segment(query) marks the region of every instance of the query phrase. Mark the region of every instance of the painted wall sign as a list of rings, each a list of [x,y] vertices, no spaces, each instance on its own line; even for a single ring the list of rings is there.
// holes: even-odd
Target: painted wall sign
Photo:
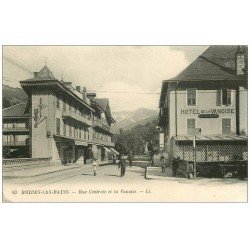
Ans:
[[[215,109],[217,108],[213,108],[209,109],[204,109],[206,110],[202,109],[201,110],[197,109],[180,109],[180,114],[183,115],[194,114],[198,115],[203,114],[233,114],[235,113],[235,109],[227,108]]]
[[[217,114],[199,114],[198,117],[201,118],[217,118],[220,116]]]

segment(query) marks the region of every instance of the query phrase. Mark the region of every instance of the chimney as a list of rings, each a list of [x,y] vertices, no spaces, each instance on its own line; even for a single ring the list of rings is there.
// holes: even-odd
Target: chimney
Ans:
[[[244,73],[245,67],[245,58],[244,53],[242,49],[242,46],[238,46],[238,48],[236,54],[236,75],[244,75],[245,71]]]
[[[80,86],[76,86],[76,90],[80,93],[81,93],[81,87]]]
[[[34,77],[36,78],[37,77],[39,72],[34,72]]]
[[[87,97],[93,101],[96,96],[96,93],[87,93]]]
[[[86,87],[83,87],[82,92],[82,99],[85,101],[87,97],[86,92]]]

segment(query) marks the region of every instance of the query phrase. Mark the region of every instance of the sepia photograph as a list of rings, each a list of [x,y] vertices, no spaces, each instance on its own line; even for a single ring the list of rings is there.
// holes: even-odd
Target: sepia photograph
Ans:
[[[248,47],[244,45],[206,45],[173,46],[162,45],[156,46],[146,45],[72,46],[7,45],[2,47],[2,179],[3,191],[2,198],[4,203],[21,202],[247,202],[248,174]]]

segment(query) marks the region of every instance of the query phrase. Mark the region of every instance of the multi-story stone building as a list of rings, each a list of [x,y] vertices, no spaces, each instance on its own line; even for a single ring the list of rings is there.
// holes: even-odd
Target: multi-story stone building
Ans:
[[[29,99],[26,109],[29,110],[27,117],[29,121],[29,142],[30,154],[32,158],[51,158],[52,162],[63,164],[78,162],[86,163],[87,159],[91,159],[93,154],[101,161],[107,161],[114,151],[112,148],[114,144],[111,140],[112,133],[110,129],[111,124],[115,122],[111,115],[107,98],[106,100],[106,106],[103,106],[103,99],[89,99],[86,92],[86,89],[79,86],[73,87],[71,82],[60,81],[54,77],[49,68],[45,65],[40,72],[35,72],[33,78],[26,80],[20,82],[21,86],[27,94]],[[103,132],[98,132],[95,128],[95,124],[97,117],[101,122],[101,126],[106,126],[109,130],[101,129]]]
[[[163,81],[160,100],[159,125],[162,129],[161,141],[162,145],[171,157],[178,156],[183,160],[192,161],[194,156],[193,141],[195,134],[196,150],[196,158],[197,162],[214,162],[231,160],[237,157],[243,159],[247,159],[247,46],[210,46],[209,48],[177,76],[169,80]]]

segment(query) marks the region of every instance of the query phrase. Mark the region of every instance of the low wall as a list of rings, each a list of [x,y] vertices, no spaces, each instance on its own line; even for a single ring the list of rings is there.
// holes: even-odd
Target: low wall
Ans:
[[[6,168],[18,167],[25,166],[33,166],[35,165],[44,166],[42,165],[46,166],[50,165],[52,163],[52,159],[51,157],[49,158],[19,158],[7,159],[3,159],[2,164],[3,162],[3,167]]]

